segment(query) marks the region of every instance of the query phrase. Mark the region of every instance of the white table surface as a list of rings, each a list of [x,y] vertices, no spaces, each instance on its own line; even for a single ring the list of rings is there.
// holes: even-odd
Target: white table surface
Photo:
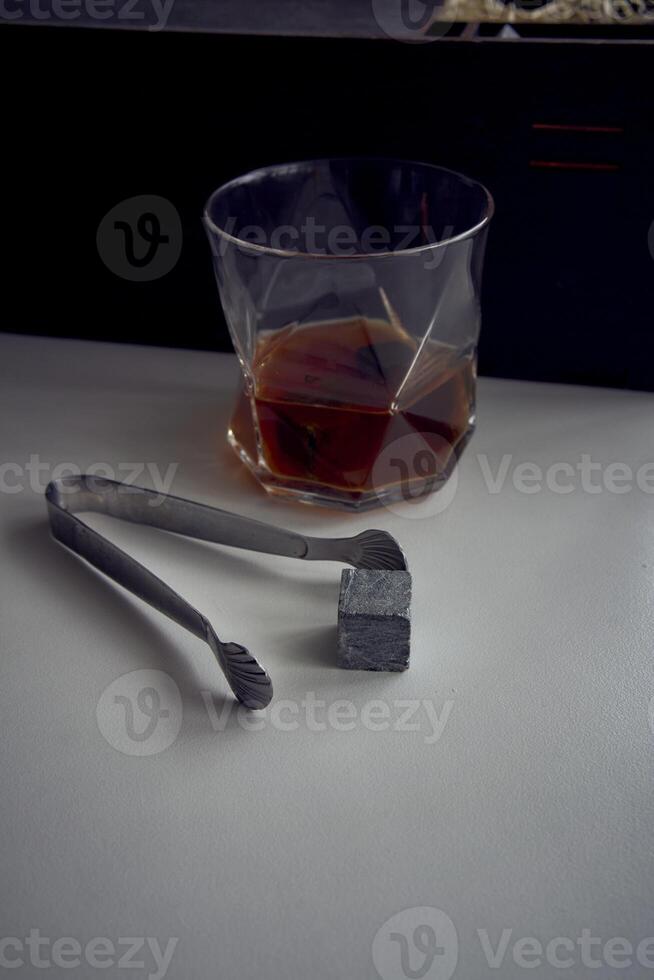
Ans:
[[[389,980],[409,976],[400,959],[403,933],[417,971],[425,958],[413,945],[415,923],[435,924],[443,948],[424,975],[430,980],[531,977],[654,977],[635,947],[654,933],[653,739],[650,704],[654,689],[654,495],[636,486],[617,494],[601,484],[611,462],[637,469],[654,459],[652,394],[481,379],[478,429],[459,467],[457,493],[442,514],[419,518],[414,507],[355,515],[282,503],[266,497],[223,442],[238,371],[229,355],[6,336],[0,338],[0,541],[2,784],[0,935],[15,941],[2,954],[23,962],[7,976],[133,977],[158,976],[150,946],[132,956],[144,966],[92,966],[84,944],[104,936],[124,955],[127,937],[178,939],[166,976],[204,980]],[[63,461],[83,468],[102,462],[124,477],[127,463],[178,464],[171,492],[310,533],[340,536],[378,525],[398,536],[409,558],[414,580],[412,666],[405,674],[348,673],[335,667],[335,626],[340,566],[266,557],[202,544],[96,517],[92,520],[207,614],[222,638],[243,641],[269,670],[283,713],[263,712],[257,730],[248,731],[206,646],[99,575],[50,538],[40,483]],[[137,743],[115,727],[128,708],[112,694],[135,699],[141,686],[144,669],[180,698],[149,740]],[[592,478],[601,490],[588,493],[577,476],[570,493],[522,492],[514,484],[519,463],[578,465],[584,453],[602,467]],[[51,941],[70,936],[82,946],[81,966],[38,968],[24,942],[32,928]],[[569,940],[534,967],[534,944],[514,945],[524,938]],[[603,944],[619,936],[634,945],[633,966],[614,969],[615,948]],[[511,456],[503,489],[490,494],[483,473],[495,474],[505,453]],[[501,967],[491,967],[483,950],[498,943],[511,929]],[[603,942],[592,947],[593,969],[582,947],[584,928]],[[405,702],[414,702],[413,730],[399,730]],[[395,914],[423,906],[442,911],[405,914],[384,927]],[[136,729],[148,722],[134,699]],[[551,964],[552,954],[572,964],[565,970]],[[312,695],[323,707],[302,707]],[[152,487],[147,471],[136,481]]]

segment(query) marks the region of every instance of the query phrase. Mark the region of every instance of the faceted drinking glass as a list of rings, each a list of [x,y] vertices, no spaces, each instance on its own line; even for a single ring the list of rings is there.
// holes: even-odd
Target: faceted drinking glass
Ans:
[[[310,161],[267,167],[235,179],[212,193],[204,214],[219,292],[244,379],[227,432],[231,445],[267,491],[306,502],[359,509],[437,491],[448,478],[475,426],[476,351],[480,326],[480,285],[486,234],[493,211],[492,197],[481,184],[443,168],[416,162],[360,158]]]

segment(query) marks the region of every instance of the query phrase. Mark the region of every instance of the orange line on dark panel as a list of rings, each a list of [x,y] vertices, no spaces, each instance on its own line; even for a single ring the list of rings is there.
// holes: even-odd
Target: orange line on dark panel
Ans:
[[[563,169],[574,170],[605,171],[615,172],[620,169],[619,165],[610,163],[579,162],[573,161],[538,160],[529,160],[529,166],[535,168]]]
[[[624,128],[619,126],[575,124],[539,123],[532,123],[532,129],[537,130],[562,131],[598,133],[606,133],[619,134],[624,132]]]

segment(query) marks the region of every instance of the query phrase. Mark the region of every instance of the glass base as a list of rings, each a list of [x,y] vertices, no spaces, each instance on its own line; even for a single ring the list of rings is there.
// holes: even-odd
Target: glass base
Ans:
[[[386,390],[366,394],[371,404],[330,401],[314,392],[309,400],[291,396],[284,391],[255,386],[246,379],[234,406],[227,437],[234,450],[268,493],[296,501],[356,511],[404,502],[412,504],[439,491],[447,482],[475,427],[475,360],[473,354],[453,357],[448,347],[446,370],[431,370],[436,366],[428,362],[429,371],[419,373],[403,405],[391,401]],[[275,379],[297,365],[290,356],[276,367]]]
[[[392,504],[413,503],[441,490],[449,480],[465,447],[473,434],[475,426],[473,418],[470,427],[453,452],[449,464],[444,472],[422,480],[412,486],[397,483],[377,489],[350,491],[341,488],[315,484],[277,476],[263,464],[258,462],[239,441],[231,427],[227,434],[228,442],[238,456],[269,495],[299,503],[358,512],[362,512]]]

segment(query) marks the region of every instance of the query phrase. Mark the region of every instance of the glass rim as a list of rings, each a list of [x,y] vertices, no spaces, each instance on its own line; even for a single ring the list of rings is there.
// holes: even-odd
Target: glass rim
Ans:
[[[369,156],[347,156],[343,157],[327,157],[267,165],[247,172],[232,179],[221,185],[212,192],[206,202],[203,214],[203,222],[213,233],[239,248],[277,257],[311,260],[357,261],[416,255],[432,252],[436,249],[474,237],[490,223],[495,211],[495,202],[489,190],[482,183],[459,172],[436,164],[400,158]],[[210,216],[210,210],[214,202],[229,191],[260,176],[270,177],[276,173],[288,169],[335,162],[351,162],[362,163],[369,162],[395,164],[418,167],[453,176],[468,185],[472,185],[481,191],[486,201],[485,211],[481,220],[473,226],[458,234],[439,241],[409,248],[372,252],[359,252],[352,254],[333,254],[322,252],[302,252],[249,242],[234,235],[217,225]]]

